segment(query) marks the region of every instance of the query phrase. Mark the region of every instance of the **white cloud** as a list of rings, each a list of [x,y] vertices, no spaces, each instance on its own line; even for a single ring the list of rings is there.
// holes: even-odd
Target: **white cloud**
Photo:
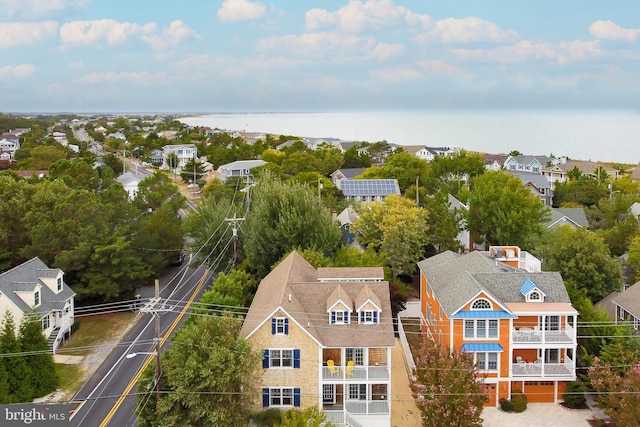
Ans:
[[[35,18],[44,17],[71,8],[80,8],[88,6],[91,2],[90,0],[0,0],[0,16],[10,19],[19,18]]]
[[[404,45],[398,44],[394,44],[378,43],[373,50],[372,57],[379,61],[386,61],[386,60],[397,56],[403,53],[405,49]]]
[[[246,0],[225,0],[216,14],[221,22],[236,22],[254,20],[261,18],[266,15],[266,8],[264,4],[260,2],[253,2]]]
[[[374,78],[381,81],[390,82],[405,82],[418,79],[423,77],[419,71],[415,67],[405,66],[389,68],[371,71],[369,74]]]
[[[457,68],[441,60],[421,60],[417,62],[418,69],[425,75],[433,76],[444,75],[452,75],[458,72]]]
[[[290,35],[274,37],[263,39],[258,42],[258,48],[264,50],[275,50],[290,54],[321,56],[329,56],[348,59],[356,59],[357,52],[362,56],[368,55],[372,52],[376,45],[374,39],[370,37],[365,38],[352,35],[347,35],[323,32],[324,33],[306,33],[299,35]]]
[[[141,71],[139,72],[108,72],[104,73],[94,72],[88,74],[75,80],[75,82],[92,84],[109,83],[115,83],[126,82],[138,85],[145,85],[162,82],[166,80],[166,76],[162,73],[152,73],[148,71]]]
[[[390,0],[367,0],[363,2],[359,0],[352,0],[346,5],[334,12],[330,12],[325,9],[314,8],[305,13],[306,28],[313,31],[329,27],[348,32],[359,32],[367,30],[377,30],[393,28],[406,28],[406,26],[425,27],[432,21],[428,15],[416,14],[406,7],[396,5]]]
[[[85,66],[84,65],[83,61],[75,61],[77,62],[72,62],[68,64],[69,69],[81,69]]]
[[[635,42],[640,36],[640,29],[630,29],[624,28],[610,21],[604,21],[600,20],[593,23],[589,28],[590,34],[599,39],[619,41]]]
[[[123,22],[118,22],[112,19],[102,19],[91,21],[75,21],[64,24],[60,30],[60,34],[63,44],[78,46],[85,46],[106,41],[110,45],[121,43],[130,37],[152,34],[156,29],[156,23],[148,23],[143,25],[135,23]]]
[[[422,44],[430,40],[438,40],[444,43],[462,43],[486,41],[495,42],[514,41],[518,35],[516,31],[512,30],[502,30],[494,23],[475,17],[467,17],[462,19],[450,18],[438,21],[432,29],[427,32],[416,36],[414,39],[418,44]]]
[[[34,73],[37,68],[32,64],[22,64],[15,66],[8,66],[0,67],[0,77],[16,77],[18,78],[25,77]]]
[[[44,21],[42,22],[0,22],[0,48],[8,48],[20,46],[33,46],[45,39],[56,36],[58,25],[55,21]]]
[[[489,49],[454,49],[451,51],[463,60],[478,62],[515,63],[529,61],[554,61],[560,64],[602,54],[598,41],[575,41],[556,43],[539,43],[535,44],[525,40],[510,46],[506,46]]]
[[[149,44],[154,50],[159,51],[170,49],[176,47],[186,40],[193,38],[200,38],[199,35],[181,20],[176,20],[171,23],[169,27],[164,29],[160,35],[146,35],[142,37],[142,40]]]

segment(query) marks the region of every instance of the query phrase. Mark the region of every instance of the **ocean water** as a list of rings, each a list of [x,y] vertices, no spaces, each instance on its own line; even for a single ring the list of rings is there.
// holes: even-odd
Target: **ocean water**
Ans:
[[[425,145],[433,147],[458,147],[468,150],[495,154],[506,153],[516,150],[524,154],[565,156],[574,159],[637,165],[640,160],[640,112],[619,111],[455,111],[451,112],[395,112],[293,113],[222,113],[180,118],[185,124],[237,131],[292,135],[300,137],[334,138],[348,140],[375,142],[384,140],[398,145]]]

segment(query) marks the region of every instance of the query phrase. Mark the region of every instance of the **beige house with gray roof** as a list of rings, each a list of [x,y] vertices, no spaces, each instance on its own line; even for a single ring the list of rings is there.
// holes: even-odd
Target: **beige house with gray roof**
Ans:
[[[304,408],[317,406],[327,414],[327,420],[343,426],[347,419],[356,420],[363,425],[374,427],[390,426],[391,350],[395,344],[388,284],[384,279],[383,267],[366,267],[314,268],[298,253],[293,251],[261,281],[240,333],[255,348],[263,352],[262,399],[261,408]]]

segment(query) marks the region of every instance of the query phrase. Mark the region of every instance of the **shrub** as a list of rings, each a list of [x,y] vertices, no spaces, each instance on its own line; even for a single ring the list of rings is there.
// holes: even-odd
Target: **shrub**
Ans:
[[[501,409],[506,412],[513,412],[513,405],[512,401],[505,398],[501,398],[499,401]]]
[[[271,408],[266,410],[252,415],[251,419],[256,426],[263,427],[270,427],[275,425],[281,423],[282,419],[282,412],[277,408]]]
[[[578,407],[584,404],[586,400],[584,394],[585,389],[583,383],[575,381],[568,384],[567,389],[563,395],[564,402],[568,405],[574,407]]]
[[[526,410],[528,401],[526,395],[525,395],[521,393],[512,393],[513,410],[517,413],[524,412],[522,411]]]
[[[506,412],[514,412],[519,413],[524,411],[527,407],[527,399],[525,395],[521,393],[515,392],[512,395],[512,399],[508,399],[502,398],[499,401],[501,409]]]

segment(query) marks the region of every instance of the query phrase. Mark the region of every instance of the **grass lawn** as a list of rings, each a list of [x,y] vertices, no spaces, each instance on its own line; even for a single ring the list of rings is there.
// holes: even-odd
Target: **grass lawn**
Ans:
[[[100,346],[111,344],[109,342],[119,335],[128,327],[135,317],[135,313],[127,312],[123,313],[113,313],[75,318],[74,333],[58,350],[58,355],[87,356],[100,349]],[[70,397],[83,385],[86,378],[82,364],[66,364],[56,363],[55,367],[60,380],[59,389],[64,390]]]

